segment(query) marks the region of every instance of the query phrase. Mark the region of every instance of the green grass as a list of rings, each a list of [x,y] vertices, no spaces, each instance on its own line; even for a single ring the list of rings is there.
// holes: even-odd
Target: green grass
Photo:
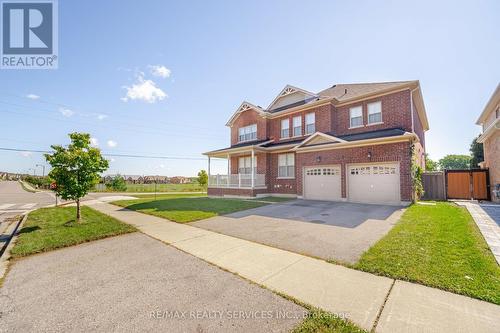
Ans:
[[[175,222],[184,223],[200,220],[215,216],[258,207],[265,205],[265,203],[255,202],[248,200],[211,198],[205,197],[192,198],[186,197],[175,197],[156,200],[152,199],[126,200],[114,202],[114,204],[144,213],[161,217]]]
[[[19,236],[16,243],[11,252],[12,257],[20,257],[78,244],[111,236],[132,232],[136,229],[113,218],[83,205],[81,212],[82,216],[80,224],[75,222],[76,211],[76,207],[68,207],[42,208],[30,213],[25,223],[19,232]]]
[[[269,196],[267,197],[261,197],[253,199],[252,200],[262,201],[271,202],[276,202],[276,203],[289,201],[294,200],[297,198],[289,197],[281,197]]]
[[[206,197],[208,196],[204,193],[195,193],[183,192],[185,193],[165,194],[157,194],[156,196],[153,194],[136,194],[132,196],[135,197],[142,199],[155,199],[155,196],[157,200],[162,199],[186,198],[193,197]]]
[[[382,239],[366,252],[362,256],[354,268],[398,279],[415,282],[495,303],[500,305],[500,269],[487,245],[470,215],[465,208],[448,203],[437,202],[435,206],[421,205],[413,205],[408,208],[396,226]]]
[[[306,319],[300,324],[292,330],[292,333],[331,333],[335,332],[340,333],[361,333],[366,331],[343,319],[331,313],[315,309],[310,311]]]
[[[156,192],[206,192],[206,188],[203,187],[196,183],[191,183],[187,184],[156,184]],[[155,184],[127,184],[126,192],[155,192]],[[98,187],[94,190],[97,192],[114,192],[105,188],[101,190]]]

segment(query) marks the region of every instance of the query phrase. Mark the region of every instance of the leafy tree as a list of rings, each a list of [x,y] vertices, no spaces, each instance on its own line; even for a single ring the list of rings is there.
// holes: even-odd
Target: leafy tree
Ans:
[[[483,145],[484,144],[476,142],[479,137],[474,138],[472,142],[470,147],[471,157],[470,164],[470,168],[476,168],[480,167],[478,165],[479,163],[484,161],[484,156]]]
[[[126,191],[127,187],[126,183],[124,179],[121,175],[116,175],[116,176],[112,178],[110,182],[106,183],[106,187],[109,188],[110,188],[114,191]]]
[[[198,174],[198,182],[201,186],[206,187],[208,183],[208,175],[206,171],[205,170],[201,170]]]
[[[446,155],[441,159],[439,160],[439,164],[440,168],[444,170],[447,169],[469,169],[470,163],[470,156],[466,155]]]
[[[77,211],[76,220],[80,222],[81,213],[80,210],[80,199],[86,195],[99,181],[99,174],[105,171],[109,166],[108,161],[103,158],[99,149],[91,146],[90,141],[90,134],[73,132],[69,136],[72,142],[66,147],[55,145],[50,146],[55,151],[51,154],[45,154],[45,158],[52,168],[49,174],[50,178],[54,180],[56,185],[55,190],[58,195],[66,200],[75,200],[77,205]]]
[[[426,171],[437,171],[438,169],[438,163],[435,161],[431,160],[427,153],[425,153],[425,167]]]

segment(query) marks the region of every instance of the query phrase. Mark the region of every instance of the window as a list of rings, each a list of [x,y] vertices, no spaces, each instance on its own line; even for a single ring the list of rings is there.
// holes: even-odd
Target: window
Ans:
[[[315,132],[315,113],[307,113],[306,116],[305,120],[306,122],[306,126],[305,131],[306,129],[306,135],[311,134]]]
[[[257,126],[258,125],[255,124],[251,125],[239,128],[239,142],[248,141],[257,139]]]
[[[381,123],[382,121],[382,114],[381,101],[373,103],[368,104],[368,124],[372,124]]]
[[[500,118],[500,106],[496,111],[496,117],[497,119]]]
[[[251,156],[247,156],[245,157],[240,157],[238,163],[238,172],[241,174],[251,174],[252,167],[251,162]],[[254,174],[256,174],[257,159],[255,155],[254,158]]]
[[[287,118],[281,120],[281,138],[287,138],[290,136],[289,129],[289,119]]]
[[[290,153],[286,154],[282,154],[278,155],[278,177],[281,178],[294,178],[295,176],[295,172],[294,155],[293,153]]]
[[[302,117],[300,116],[298,116],[293,118],[293,136],[301,136],[302,134]]]
[[[350,126],[351,128],[363,126],[363,119],[362,110],[362,106],[360,106],[356,107],[350,108]]]

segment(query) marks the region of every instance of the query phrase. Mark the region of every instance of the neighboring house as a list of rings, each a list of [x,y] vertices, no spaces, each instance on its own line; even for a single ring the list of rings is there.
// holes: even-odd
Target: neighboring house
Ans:
[[[231,127],[231,147],[205,153],[209,158],[209,179],[208,194],[212,196],[226,196],[287,195],[319,200],[398,204],[411,201],[413,194],[411,171],[412,151],[415,151],[417,163],[424,167],[425,131],[429,128],[420,86],[418,81],[335,85],[318,93],[314,93],[288,85],[284,88],[266,109],[244,101],[225,125]],[[210,175],[210,157],[228,159],[228,175]]]
[[[190,178],[186,177],[178,176],[173,176],[175,177],[171,177],[169,181],[173,184],[185,184],[190,183]]]
[[[493,201],[500,202],[500,84],[499,84],[476,123],[477,125],[481,125],[483,133],[477,140],[479,143],[483,143],[485,161],[480,164],[481,168],[489,168],[490,181],[491,197]]]
[[[124,180],[128,183],[131,184],[143,184],[144,182],[144,178],[140,175],[123,175]]]

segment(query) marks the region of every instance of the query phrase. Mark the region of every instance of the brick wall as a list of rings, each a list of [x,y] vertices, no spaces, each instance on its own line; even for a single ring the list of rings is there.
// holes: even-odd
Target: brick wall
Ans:
[[[296,174],[294,179],[278,179],[278,153],[273,153],[268,155],[268,175],[267,179],[268,183],[268,188],[270,193],[293,194],[297,194],[297,184],[296,180],[298,175]],[[297,167],[296,172],[297,174]]]
[[[305,133],[305,118],[306,114],[311,113],[315,113],[315,127],[316,131],[329,132],[330,128],[332,112],[333,108],[331,104],[327,104],[306,110],[301,112],[285,115],[281,117],[272,119],[269,120],[268,129],[269,129],[268,136],[270,139],[274,139],[276,141],[285,141],[281,140],[281,121],[284,119],[288,119],[289,123],[290,136],[294,135],[293,134],[293,118],[298,116],[302,116],[302,137]],[[294,140],[298,138],[294,138],[290,140]]]
[[[268,193],[268,189],[253,189],[255,190],[249,189],[227,188],[208,188],[207,192],[208,196],[222,196],[226,195],[231,196],[245,196],[250,197],[255,196],[258,194]]]
[[[332,123],[331,127],[335,135],[344,135],[389,128],[399,127],[411,132],[412,128],[411,124],[410,99],[410,90],[406,90],[400,92],[375,98],[361,102],[354,103],[334,108],[335,109],[332,116]],[[382,118],[383,124],[367,126],[367,104],[379,101],[381,101],[382,107]],[[358,106],[363,106],[363,120],[364,126],[356,128],[350,129],[350,119],[349,108]]]
[[[387,144],[364,147],[350,148],[316,152],[300,153],[296,155],[296,178],[297,194],[302,195],[303,167],[309,166],[338,164],[341,165],[342,198],[347,198],[346,181],[346,165],[354,163],[400,162],[400,182],[401,188],[400,192],[402,201],[411,201],[412,193],[412,186],[410,170],[411,161],[410,152],[410,142],[403,142],[401,143]],[[372,152],[372,158],[368,159],[368,151]],[[321,163],[316,162],[318,156],[321,156]]]
[[[486,167],[489,168],[491,190],[493,191],[495,184],[500,184],[500,131],[496,130],[483,144],[485,157]],[[500,199],[496,198],[491,191],[491,196],[492,200],[496,202],[500,202]]]
[[[252,110],[248,110],[241,113],[235,121],[231,127],[231,145],[238,144],[238,128],[244,127],[248,125],[257,124],[257,139],[262,140],[267,138],[268,129],[267,128],[267,119],[262,118],[256,111]]]

